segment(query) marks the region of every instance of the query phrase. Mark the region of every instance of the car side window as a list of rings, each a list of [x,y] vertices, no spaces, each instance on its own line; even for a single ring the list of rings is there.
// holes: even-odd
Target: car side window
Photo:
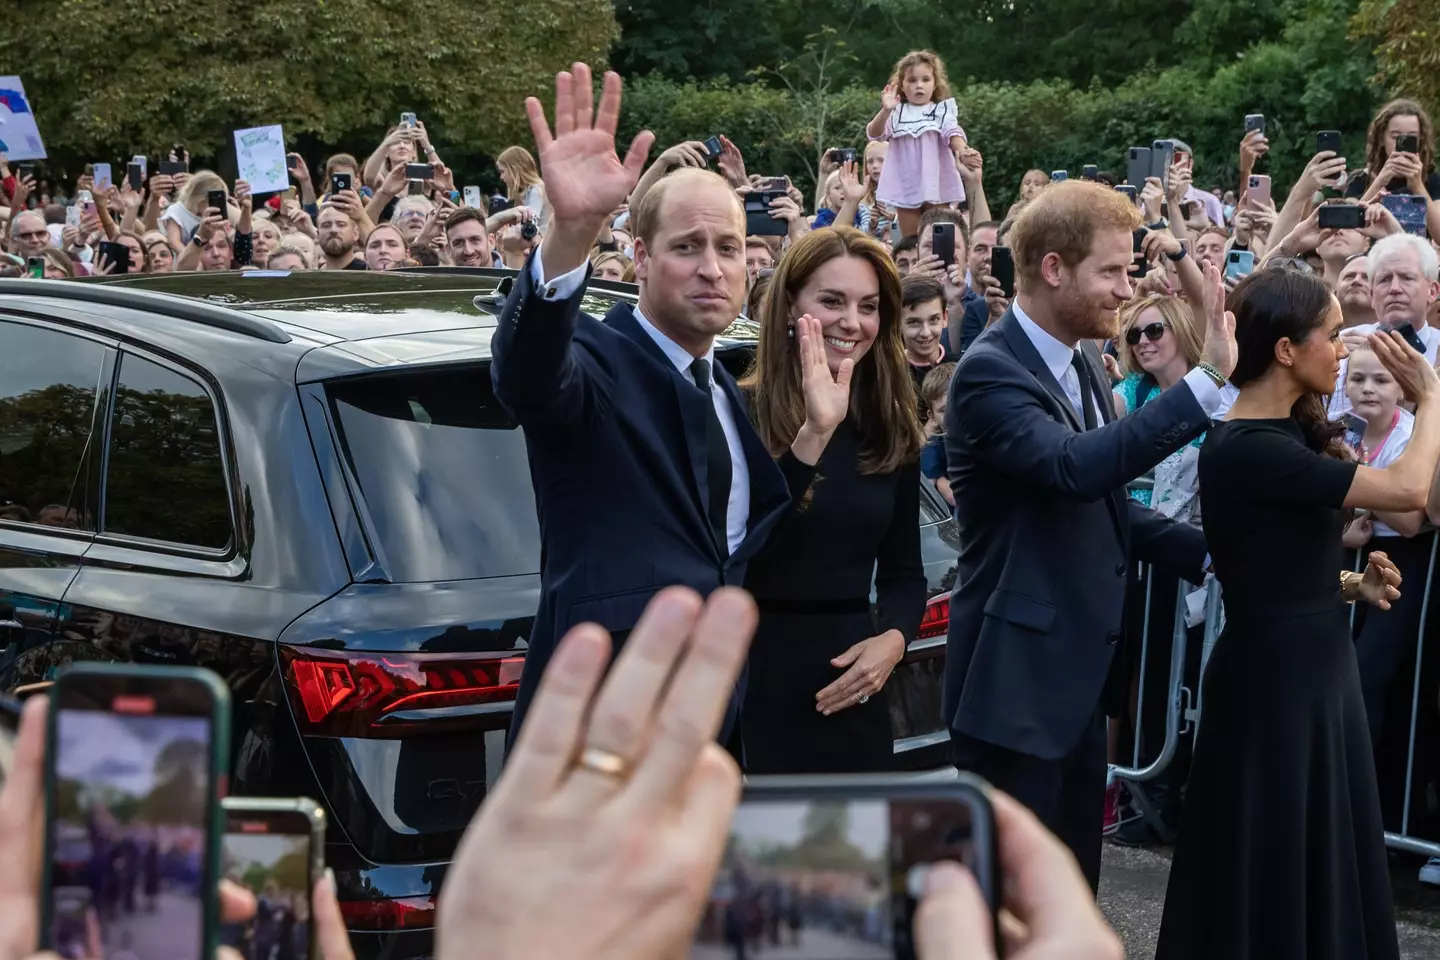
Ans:
[[[196,380],[134,354],[124,352],[121,359],[111,426],[102,532],[219,550],[231,542],[232,523],[216,415],[210,395]]]
[[[96,404],[107,348],[99,343],[46,328],[0,320],[0,519],[71,529],[94,530],[94,518],[86,508],[89,499],[85,486],[90,438],[97,425]]]

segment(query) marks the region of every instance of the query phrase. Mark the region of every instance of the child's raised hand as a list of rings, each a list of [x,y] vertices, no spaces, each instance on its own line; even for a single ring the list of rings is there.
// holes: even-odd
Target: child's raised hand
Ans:
[[[846,199],[857,201],[862,200],[868,191],[868,185],[859,178],[857,164],[852,161],[848,161],[840,166],[840,180]]]
[[[882,92],[882,104],[885,109],[893,111],[898,108],[900,101],[897,85],[892,83],[885,86]]]

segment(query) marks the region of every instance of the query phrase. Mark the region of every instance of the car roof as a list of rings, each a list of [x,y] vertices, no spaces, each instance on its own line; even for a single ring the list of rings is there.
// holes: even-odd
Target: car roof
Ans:
[[[443,267],[385,271],[235,271],[138,274],[73,281],[0,281],[0,294],[32,294],[61,298],[74,311],[83,311],[89,301],[103,305],[111,318],[126,321],[131,332],[146,318],[169,334],[176,329],[174,318],[225,329],[262,347],[268,342],[295,360],[295,348],[300,348],[295,380],[303,382],[371,371],[380,367],[489,359],[491,338],[517,271],[511,270]],[[582,309],[599,319],[617,303],[637,303],[636,285],[591,279],[583,298]],[[719,346],[754,340],[755,328],[742,318],[726,332]]]

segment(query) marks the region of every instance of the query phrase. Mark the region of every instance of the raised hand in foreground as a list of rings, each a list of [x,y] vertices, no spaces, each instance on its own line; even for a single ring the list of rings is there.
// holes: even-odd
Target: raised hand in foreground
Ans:
[[[461,840],[440,901],[436,940],[440,960],[468,959],[483,942],[488,960],[536,960],[574,957],[589,960],[662,960],[686,955],[721,858],[741,783],[735,762],[714,741],[757,622],[756,605],[742,590],[721,587],[704,604],[692,590],[676,587],[664,590],[651,601],[607,675],[612,645],[604,630],[593,624],[578,625],[564,637],[551,660],[502,777]]]

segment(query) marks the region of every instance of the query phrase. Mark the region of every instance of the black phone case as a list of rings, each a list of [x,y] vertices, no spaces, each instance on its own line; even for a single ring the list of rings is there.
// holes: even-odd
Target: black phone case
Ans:
[[[1364,227],[1365,221],[1365,209],[1357,205],[1349,204],[1331,204],[1319,207],[1318,224],[1321,229],[1360,229]]]
[[[937,223],[932,226],[932,253],[936,256],[948,267],[955,263],[955,224]]]
[[[857,800],[952,800],[966,804],[971,809],[972,839],[976,855],[973,873],[990,912],[994,942],[1001,943],[998,918],[1003,893],[993,812],[989,797],[990,785],[981,778],[963,772],[948,780],[917,780],[912,776],[884,774],[759,776],[747,778],[740,803],[751,801],[766,802],[820,800],[850,801]],[[914,954],[895,950],[895,960],[914,960]]]
[[[1000,285],[1006,299],[1013,299],[1015,292],[1015,276],[1013,254],[1008,246],[998,246],[991,249],[991,275]]]
[[[1316,153],[1332,151],[1338,155],[1342,153],[1342,139],[1339,131],[1321,131],[1316,138]]]

